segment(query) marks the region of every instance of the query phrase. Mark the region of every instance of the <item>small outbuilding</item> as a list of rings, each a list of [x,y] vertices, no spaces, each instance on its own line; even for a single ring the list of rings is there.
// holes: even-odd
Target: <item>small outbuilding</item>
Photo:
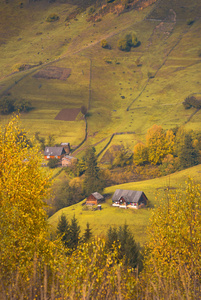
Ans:
[[[104,197],[99,193],[97,192],[95,192],[93,193],[87,197],[86,204],[87,205],[97,205],[105,201]]]
[[[145,192],[140,191],[128,190],[117,189],[114,194],[112,198],[112,206],[117,206],[123,208],[131,208],[138,209],[146,206],[148,201],[148,199],[144,193]]]
[[[77,158],[74,157],[69,155],[65,155],[62,159],[62,167],[66,167],[70,166],[77,161]]]

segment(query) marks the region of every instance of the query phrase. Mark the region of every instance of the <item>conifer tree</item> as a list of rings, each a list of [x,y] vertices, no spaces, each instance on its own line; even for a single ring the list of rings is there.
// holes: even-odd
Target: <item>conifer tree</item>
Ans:
[[[69,247],[70,243],[69,238],[69,231],[70,227],[67,219],[65,215],[64,216],[63,212],[59,220],[57,227],[57,233],[60,237],[61,236],[62,241],[66,247]]]
[[[70,249],[75,250],[77,248],[79,241],[80,235],[80,231],[81,233],[80,227],[76,218],[75,216],[75,214],[71,220],[71,222],[69,228],[69,248],[72,248]]]
[[[198,164],[199,160],[199,149],[195,147],[194,148],[192,136],[190,132],[186,132],[183,128],[179,128],[179,130],[177,131],[175,143],[175,155],[179,158],[180,168],[183,169],[193,166]]]
[[[87,221],[85,232],[84,230],[83,239],[84,242],[88,242],[92,236],[92,231],[88,222]]]
[[[107,249],[112,249],[114,243],[118,243],[118,237],[117,228],[115,227],[110,226],[107,232],[106,245],[109,248]]]
[[[129,229],[127,224],[124,224],[124,226],[119,226],[118,230],[115,226],[114,228],[110,227],[107,233],[106,241],[106,245],[110,251],[111,250],[112,250],[114,243],[118,245],[119,245],[118,249],[118,256],[120,260],[124,259],[125,266],[129,266],[136,269],[137,265],[141,270],[142,263],[141,262],[141,256],[139,246],[135,241],[132,234]]]
[[[84,189],[86,196],[88,196],[92,193],[95,192],[99,192],[101,193],[104,187],[104,181],[101,175],[101,172],[98,166],[97,165],[97,159],[95,153],[95,148],[93,147],[91,148],[89,148],[86,153],[86,166],[85,177],[83,185],[84,185]]]

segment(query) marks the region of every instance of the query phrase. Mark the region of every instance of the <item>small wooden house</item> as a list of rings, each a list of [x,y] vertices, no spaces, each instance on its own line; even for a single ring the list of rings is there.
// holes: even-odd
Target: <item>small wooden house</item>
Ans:
[[[69,155],[65,155],[62,159],[62,167],[67,167],[72,165],[73,163],[77,161],[77,158],[74,157]]]
[[[86,204],[87,205],[97,205],[103,202],[104,202],[105,199],[104,198],[100,193],[96,192],[93,193],[87,197]]]
[[[66,153],[64,149],[64,147],[58,147],[54,146],[56,147],[45,147],[44,156],[45,159],[47,160],[51,158],[54,158],[61,159]]]
[[[127,190],[117,189],[114,194],[112,198],[112,206],[117,206],[123,208],[131,208],[138,209],[146,206],[148,201],[148,200],[145,194],[141,191]]]

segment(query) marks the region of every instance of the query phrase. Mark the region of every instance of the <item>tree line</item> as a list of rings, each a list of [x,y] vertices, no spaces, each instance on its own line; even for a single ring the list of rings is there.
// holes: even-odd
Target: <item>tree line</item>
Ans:
[[[146,139],[146,143],[137,143],[134,148],[134,163],[137,165],[145,165],[148,163],[155,165],[161,165],[161,169],[164,174],[191,167],[198,164],[201,160],[201,135],[199,132],[198,134],[192,131],[186,131],[183,127],[165,131],[162,127],[157,125],[153,125],[147,132]]]

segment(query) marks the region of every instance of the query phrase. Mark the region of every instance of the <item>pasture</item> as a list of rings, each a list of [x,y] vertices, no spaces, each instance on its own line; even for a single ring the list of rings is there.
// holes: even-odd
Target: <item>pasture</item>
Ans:
[[[40,3],[18,10],[16,2],[12,9],[3,5],[1,9],[20,17],[16,20],[16,31],[4,37],[4,42],[1,46],[2,54],[0,60],[1,72],[0,91],[1,95],[9,92],[13,97],[30,101],[34,108],[30,113],[21,115],[22,125],[31,135],[38,131],[44,137],[53,133],[57,142],[67,141],[74,145],[78,145],[84,136],[85,126],[84,121],[79,118],[73,120],[56,119],[61,110],[78,110],[84,104],[88,109],[88,137],[83,148],[94,144],[98,154],[114,132],[123,132],[132,131],[136,133],[132,136],[128,135],[113,139],[112,143],[122,143],[128,145],[132,150],[135,143],[139,140],[143,141],[147,130],[155,123],[166,129],[173,128],[177,126],[184,126],[188,129],[199,130],[200,126],[200,111],[193,115],[195,109],[185,110],[182,103],[187,96],[192,93],[200,93],[200,67],[201,59],[198,54],[200,49],[199,39],[201,27],[201,22],[199,15],[201,8],[199,1],[196,2],[196,11],[193,10],[192,1],[186,0],[181,8],[178,0],[173,3],[161,1],[160,5],[153,5],[139,11],[135,9],[121,15],[109,14],[102,16],[101,22],[87,22],[88,14],[88,9],[76,15],[76,19],[66,21],[68,16],[75,11],[76,6],[67,3],[60,5],[56,3],[47,6],[42,10],[44,4]],[[131,32],[135,32],[141,44],[129,52],[120,51],[117,46],[118,40]],[[58,21],[50,23],[46,22],[46,18],[51,13],[56,13],[60,17]],[[112,49],[101,49],[100,42],[105,37]],[[33,68],[18,73],[18,68],[23,65],[37,65]],[[5,124],[10,116],[1,116],[1,123]],[[195,21],[190,27],[186,21],[193,16]],[[24,19],[25,28],[20,25],[22,15]],[[12,25],[12,17],[5,22]],[[61,70],[72,70],[66,73]],[[9,76],[13,71],[17,72]]]
[[[164,177],[138,182],[132,182],[106,188],[103,193],[107,196],[106,202],[102,204],[102,210],[90,211],[92,210],[85,210],[85,206],[83,204],[85,200],[77,204],[62,209],[57,212],[51,217],[49,219],[49,223],[54,233],[59,219],[63,212],[69,221],[74,215],[78,220],[82,233],[86,227],[88,221],[92,229],[93,235],[105,235],[110,226],[118,226],[128,224],[137,242],[143,244],[147,241],[146,230],[149,223],[149,219],[154,208],[158,205],[161,200],[167,201],[168,197],[167,191],[169,188],[169,192],[175,192],[183,189],[185,184],[189,177],[195,180],[195,182],[200,182],[201,165],[199,165]],[[111,201],[112,196],[116,189],[127,189],[143,191],[149,200],[149,205],[147,208],[138,210],[130,209],[125,210],[120,208],[111,206],[112,202]]]

